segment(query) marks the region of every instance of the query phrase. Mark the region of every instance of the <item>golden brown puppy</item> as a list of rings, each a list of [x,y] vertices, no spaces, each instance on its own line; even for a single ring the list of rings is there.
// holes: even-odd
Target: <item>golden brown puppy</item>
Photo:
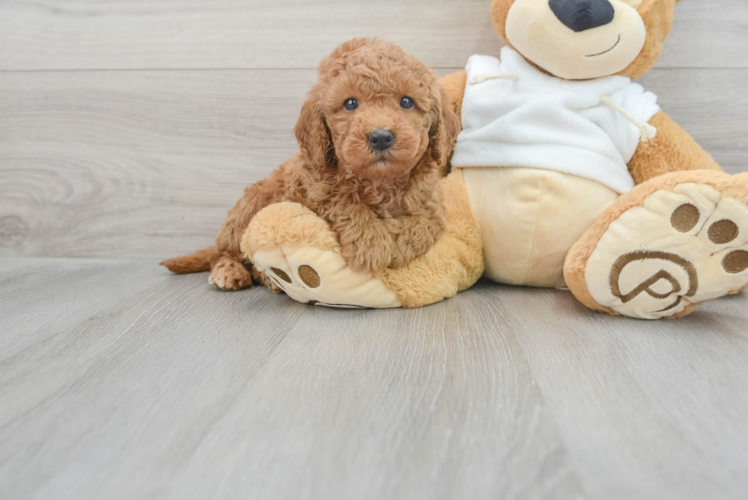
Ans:
[[[445,223],[441,202],[440,171],[446,164],[460,128],[459,120],[453,111],[446,93],[431,70],[394,44],[375,39],[355,39],[338,47],[319,67],[319,81],[309,93],[294,131],[301,151],[265,179],[247,188],[243,197],[230,211],[217,238],[217,245],[188,256],[168,260],[161,263],[177,274],[211,271],[210,282],[220,289],[237,290],[251,286],[251,276],[277,291],[276,287],[245,260],[240,249],[240,240],[250,221],[261,209],[274,202],[289,201],[301,203],[325,219],[339,236],[343,256],[353,270],[377,273],[388,267],[401,267],[428,251],[442,233]]]

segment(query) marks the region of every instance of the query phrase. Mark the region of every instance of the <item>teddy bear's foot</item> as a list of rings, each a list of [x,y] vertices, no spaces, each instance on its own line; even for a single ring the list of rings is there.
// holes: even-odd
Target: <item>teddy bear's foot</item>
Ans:
[[[447,226],[441,237],[430,250],[407,265],[396,269],[386,269],[378,276],[352,271],[340,254],[340,247],[337,236],[325,221],[305,207],[297,203],[286,202],[269,205],[253,218],[242,239],[241,248],[245,256],[254,264],[253,271],[262,271],[256,278],[264,283],[269,280],[296,301],[322,306],[345,308],[386,308],[397,307],[414,308],[436,303],[472,286],[482,275],[484,269],[480,229],[472,214],[462,173],[459,169],[441,181]]]
[[[617,315],[648,319],[684,316],[692,312],[696,305],[748,288],[748,173],[731,176],[720,172],[696,171],[670,174],[656,178],[639,186],[618,200],[571,250],[566,263],[565,275],[572,292],[588,306]]]
[[[381,280],[369,274],[352,271],[341,256],[337,237],[322,219],[305,207],[297,203],[284,202],[268,206],[253,218],[242,240],[242,250],[258,270],[294,300],[313,305],[341,308],[381,308],[400,307],[401,303],[395,293],[389,290]]]

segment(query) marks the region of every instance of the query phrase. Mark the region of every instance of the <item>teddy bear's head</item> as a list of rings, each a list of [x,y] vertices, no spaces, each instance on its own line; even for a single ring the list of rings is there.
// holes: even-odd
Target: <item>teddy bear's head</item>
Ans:
[[[520,53],[532,63],[551,74],[561,78],[577,80],[597,78],[617,74],[637,79],[653,67],[661,52],[661,46],[668,34],[672,25],[676,0],[493,0],[491,9],[494,28],[505,43]]]

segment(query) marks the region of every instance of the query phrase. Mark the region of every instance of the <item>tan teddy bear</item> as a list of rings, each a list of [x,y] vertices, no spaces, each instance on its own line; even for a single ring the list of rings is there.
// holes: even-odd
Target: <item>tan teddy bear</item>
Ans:
[[[429,253],[407,266],[374,276],[351,272],[340,257],[337,239],[325,222],[301,206],[287,203],[270,206],[254,218],[244,237],[243,251],[262,270],[281,269],[290,278],[284,289],[295,300],[323,305],[358,307],[417,307],[436,302],[472,285],[483,274],[496,282],[541,287],[568,287],[586,306],[612,314],[650,319],[685,316],[699,304],[748,287],[748,174],[728,176],[694,140],[658,108],[656,96],[632,81],[653,67],[672,24],[676,0],[494,0],[491,9],[494,27],[505,44],[500,58],[478,55],[470,58],[465,70],[442,79],[463,126],[452,159],[452,173],[443,180],[447,226],[445,234]]]

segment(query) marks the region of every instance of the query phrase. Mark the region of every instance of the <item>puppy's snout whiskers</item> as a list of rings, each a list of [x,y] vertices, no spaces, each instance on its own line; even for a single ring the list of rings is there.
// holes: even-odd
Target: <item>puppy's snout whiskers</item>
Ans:
[[[376,153],[371,165],[384,164],[394,160],[393,155],[388,151]]]

